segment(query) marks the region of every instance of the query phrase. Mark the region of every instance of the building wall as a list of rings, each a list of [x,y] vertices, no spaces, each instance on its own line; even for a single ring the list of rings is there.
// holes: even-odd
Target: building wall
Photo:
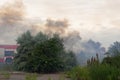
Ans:
[[[0,63],[12,63],[13,59],[14,59],[14,55],[16,52],[16,50],[17,46],[13,45],[0,45]]]
[[[5,49],[4,48],[0,48],[0,58],[3,58],[4,56]]]

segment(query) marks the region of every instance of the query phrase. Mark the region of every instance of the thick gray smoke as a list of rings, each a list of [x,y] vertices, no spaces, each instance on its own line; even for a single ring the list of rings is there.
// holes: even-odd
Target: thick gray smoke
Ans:
[[[74,31],[70,33],[65,37],[64,38],[64,45],[67,51],[71,50],[75,53],[79,53],[80,52],[82,48],[80,44],[81,44],[81,38],[79,32]]]
[[[64,35],[68,33],[65,32],[69,32],[67,30],[69,26],[68,20],[64,19],[63,20],[59,20],[47,19],[44,27],[46,28],[45,31],[45,32],[54,33],[61,34],[59,35],[66,36]]]
[[[18,36],[19,35],[28,30],[29,30],[34,33],[36,33],[40,31],[41,31],[48,34],[56,33],[56,32],[60,34],[63,33],[63,35],[65,34],[66,30],[67,26],[68,28],[68,24],[67,20],[63,19],[64,20],[57,20],[47,19],[47,20],[42,22],[40,21],[35,21],[35,22],[31,20],[26,19],[25,15],[24,4],[23,5],[22,0],[20,1],[16,1],[12,3],[8,3],[3,6],[0,6],[0,37],[1,35],[0,43],[3,44],[7,43],[8,44],[15,44],[15,41]]]
[[[80,65],[86,65],[87,64],[87,60],[93,57],[97,57],[96,56],[97,53],[99,57],[99,59],[101,62],[104,57],[104,55],[106,51],[104,47],[102,47],[100,42],[96,42],[92,40],[84,41],[83,42],[81,38],[79,34],[80,33],[74,32],[70,34],[64,38],[64,43],[66,50],[69,50],[67,51],[71,50],[75,53],[76,53],[77,60]]]
[[[76,53],[79,64],[84,65],[86,65],[88,59],[93,58],[91,57],[96,57],[96,54],[98,54],[100,62],[104,57],[105,52],[105,48],[101,46],[102,45],[98,42],[96,42],[92,40],[89,40],[80,44],[81,45],[83,49],[77,54]]]
[[[58,20],[56,21],[51,19],[47,19],[46,24],[47,27],[64,27],[64,28],[69,26],[68,23],[68,21],[66,19],[62,20]]]
[[[98,42],[94,42],[93,40],[85,41],[87,42],[81,40],[80,33],[78,32],[73,30],[69,30],[69,25],[68,20],[64,19],[62,20],[58,20],[48,19],[44,21],[36,21],[34,22],[31,20],[26,19],[25,15],[24,6],[21,0],[18,3],[18,1],[11,3],[5,4],[5,5],[0,7],[0,39],[0,44],[14,44],[17,42],[15,41],[19,35],[28,30],[35,34],[40,31],[41,31],[46,34],[52,34],[56,33],[63,37],[64,41],[64,46],[67,51],[71,50],[75,53],[76,53],[77,58],[80,64],[85,64],[86,60],[93,56],[97,53],[99,54],[101,60],[103,57],[103,55],[105,51],[105,49],[100,46],[102,45]]]

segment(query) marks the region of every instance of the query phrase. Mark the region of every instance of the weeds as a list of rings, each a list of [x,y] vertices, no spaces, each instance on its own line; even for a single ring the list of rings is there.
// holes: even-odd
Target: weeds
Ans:
[[[76,67],[71,70],[71,71],[66,74],[68,74],[68,78],[69,77],[73,80],[89,80],[89,72],[87,68],[85,67]]]
[[[119,73],[119,69],[118,69],[115,67],[114,67],[107,65],[103,64],[105,65],[102,64],[97,66],[95,65],[89,67],[90,76],[92,79],[93,80],[118,80],[118,76],[120,75]]]
[[[27,75],[26,73],[25,80],[37,80],[37,74],[33,73],[33,74],[28,73]]]
[[[8,72],[5,71],[0,73],[0,78],[5,79],[10,79],[11,74]]]
[[[118,79],[120,75],[120,70],[118,68],[110,66],[110,65],[101,64],[99,65],[93,65],[85,67],[76,67],[72,69],[72,70],[67,73],[68,76],[66,76],[71,78],[71,80],[120,80]]]
[[[48,80],[52,80],[51,76],[50,78],[49,76]]]
[[[60,75],[59,80],[65,80],[65,76],[64,75]]]

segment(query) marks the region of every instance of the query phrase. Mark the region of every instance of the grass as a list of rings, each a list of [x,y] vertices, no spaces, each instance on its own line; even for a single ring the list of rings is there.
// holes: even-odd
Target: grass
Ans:
[[[11,74],[9,72],[3,71],[1,72],[0,73],[1,78],[0,76],[0,78],[5,79],[10,79]]]
[[[49,76],[48,80],[52,80],[51,76],[50,78]]]
[[[14,71],[12,69],[12,65],[10,64],[0,64],[0,75],[1,77],[0,78],[9,79],[11,75],[10,72]]]
[[[61,74],[59,78],[59,80],[65,80],[65,74]]]
[[[27,73],[25,77],[25,80],[37,80],[37,74],[35,73]]]
[[[90,77],[91,75],[92,80],[118,80],[118,76],[120,75],[120,70],[115,67],[109,65],[103,64],[105,65],[102,64],[100,65],[96,65],[98,66],[94,65],[89,67]]]
[[[100,64],[96,65],[91,65],[83,67],[78,66],[73,68],[73,69],[69,71],[66,73],[68,78],[71,78],[71,80],[120,80],[120,69],[117,68],[109,65],[103,64]],[[3,70],[1,68],[0,73],[2,76],[3,77],[6,79],[9,79],[11,75],[9,72],[12,70],[10,66],[6,65],[8,66],[5,66]],[[37,74],[33,73],[27,73],[25,76],[25,80],[37,80]],[[65,80],[65,75],[61,75],[59,78],[59,80]],[[51,76],[50,78],[49,76],[48,80],[52,80]],[[5,68],[5,72],[4,70]],[[6,71],[7,70],[9,71]]]
[[[84,67],[76,67],[72,69],[72,70],[67,73],[68,76],[66,76],[71,78],[71,80],[120,80],[120,79],[118,79],[120,75],[120,70],[117,68],[109,65],[101,64],[99,65],[95,65]]]
[[[71,80],[89,80],[89,72],[87,68],[85,67],[81,67],[79,66],[74,68],[66,74],[69,76],[66,76],[71,78]]]

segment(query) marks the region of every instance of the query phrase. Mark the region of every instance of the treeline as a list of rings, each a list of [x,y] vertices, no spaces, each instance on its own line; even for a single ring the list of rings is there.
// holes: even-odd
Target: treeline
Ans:
[[[16,70],[29,72],[46,73],[58,72],[68,70],[77,65],[77,61],[76,60],[75,55],[72,51],[68,51],[66,52],[64,48],[63,41],[59,36],[60,35],[55,34],[51,36],[49,36],[45,34],[41,33],[41,32],[33,36],[30,31],[28,31],[18,37],[17,42],[18,46],[17,50],[17,54],[15,55],[14,62],[14,66]]]

